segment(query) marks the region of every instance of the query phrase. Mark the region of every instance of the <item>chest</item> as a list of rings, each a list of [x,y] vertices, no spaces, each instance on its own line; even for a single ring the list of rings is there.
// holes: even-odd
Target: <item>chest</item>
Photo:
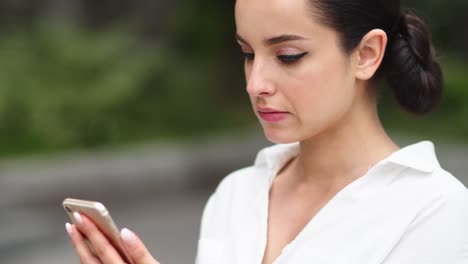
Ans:
[[[277,194],[273,191],[270,195],[268,210],[267,233],[267,242],[265,248],[262,264],[272,264],[274,261],[300,233],[311,220],[330,199],[330,197],[323,197],[319,199],[315,197],[305,195],[294,197],[285,197]]]
[[[383,260],[400,240],[408,226],[424,205],[422,197],[417,196],[412,199],[406,199],[404,191],[398,190],[394,195],[381,191],[377,195],[358,200],[345,193],[334,197],[324,206],[317,205],[309,207],[298,201],[294,202],[290,200],[274,199],[279,197],[263,194],[256,199],[244,199],[228,204],[221,204],[218,208],[215,221],[211,221],[208,226],[216,232],[199,242],[199,264],[217,263],[236,264],[250,263],[265,264],[294,264],[311,263],[334,264],[340,263],[357,264],[365,263],[374,264],[381,264]]]

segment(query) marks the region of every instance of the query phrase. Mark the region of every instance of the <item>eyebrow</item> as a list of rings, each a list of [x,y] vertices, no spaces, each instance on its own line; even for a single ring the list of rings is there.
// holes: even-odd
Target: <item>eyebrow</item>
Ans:
[[[287,34],[285,35],[281,35],[276,37],[268,38],[270,39],[265,39],[263,42],[265,46],[270,46],[278,44],[284,42],[298,40],[305,40],[305,38],[300,36]],[[237,40],[245,44],[250,46],[250,44],[238,34],[235,35],[235,36]]]

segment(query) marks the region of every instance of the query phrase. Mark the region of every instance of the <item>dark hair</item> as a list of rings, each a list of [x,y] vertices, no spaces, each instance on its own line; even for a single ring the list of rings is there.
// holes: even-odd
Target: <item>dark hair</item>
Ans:
[[[376,77],[384,77],[390,86],[399,104],[409,112],[417,114],[426,114],[435,108],[441,100],[443,87],[443,78],[441,69],[435,58],[435,52],[431,42],[430,36],[425,24],[420,18],[409,12],[402,13],[399,0],[310,0],[312,13],[319,22],[336,30],[340,35],[343,49],[346,53],[354,50],[368,32],[374,29],[381,29],[385,31],[388,37],[388,42],[385,55]]]

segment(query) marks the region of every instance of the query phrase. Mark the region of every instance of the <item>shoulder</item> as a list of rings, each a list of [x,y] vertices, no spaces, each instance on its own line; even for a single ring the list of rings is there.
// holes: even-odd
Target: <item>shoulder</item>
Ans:
[[[406,228],[398,242],[385,262],[386,264],[395,263],[401,264],[412,263],[465,263],[468,259],[468,219],[468,191],[464,185],[450,173],[438,166],[434,171],[419,178],[419,181],[413,181],[409,188],[413,189],[412,193],[413,197],[407,196],[408,202],[403,205],[410,204],[415,200],[422,201],[421,206],[412,215],[412,220]]]
[[[261,180],[256,172],[256,168],[254,166],[250,166],[235,171],[224,177],[211,195],[205,207],[204,215],[207,217],[212,218],[215,212],[218,217],[222,215],[222,212],[229,213],[227,211],[232,209],[233,204],[240,204],[242,200],[247,200],[251,199],[255,189],[259,189],[261,185]]]
[[[235,189],[239,188],[239,186],[243,186],[248,183],[258,181],[257,178],[263,176],[259,174],[259,170],[254,165],[246,167],[237,170],[230,173],[222,179],[216,188],[215,193],[222,193],[226,194],[231,192]]]
[[[217,238],[220,236],[226,235],[229,231],[228,225],[233,219],[234,210],[239,211],[245,210],[246,205],[253,199],[255,193],[253,190],[259,187],[259,178],[254,171],[258,170],[254,166],[250,166],[234,171],[223,178],[209,198],[204,208],[201,220],[200,234],[200,238]]]
[[[455,177],[449,172],[438,166],[434,171],[431,176],[431,180],[429,184],[431,190],[439,195],[441,206],[445,208],[449,211],[455,214],[458,214],[462,217],[468,222],[468,189]]]
[[[439,198],[440,201],[444,201],[448,205],[456,204],[458,203],[468,206],[468,190],[460,180],[459,180],[449,172],[439,166],[434,169],[426,178],[419,182],[420,186],[420,190]]]
[[[416,202],[421,205],[436,206],[455,206],[455,204],[468,205],[468,190],[459,180],[441,166],[436,156],[433,143],[429,141],[422,141],[405,147],[391,155],[388,159],[391,168],[402,168],[401,173],[392,178],[390,182],[392,193],[409,202]]]
[[[205,207],[202,217],[202,234],[207,234],[213,232],[222,234],[222,230],[226,230],[226,224],[234,219],[232,217],[243,217],[253,210],[253,205],[261,195],[268,192],[269,184],[279,168],[298,151],[298,144],[290,144],[274,145],[261,149],[257,154],[253,165],[235,171],[229,174],[222,179],[209,199]]]
[[[434,186],[438,186],[438,187],[441,191],[447,195],[453,194],[465,196],[468,195],[468,190],[463,183],[459,180],[453,175],[451,173],[440,167],[437,167],[432,173],[432,183]]]
[[[412,194],[422,201],[421,207],[413,222],[412,227],[418,227],[416,226],[435,228],[442,230],[453,229],[454,232],[463,231],[468,235],[468,227],[465,226],[468,221],[468,189],[455,177],[449,172],[438,166],[434,171],[411,186],[414,189]]]

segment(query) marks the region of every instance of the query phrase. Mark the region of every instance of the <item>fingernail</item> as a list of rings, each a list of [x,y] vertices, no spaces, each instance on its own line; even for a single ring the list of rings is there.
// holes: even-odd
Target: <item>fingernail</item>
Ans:
[[[122,237],[128,245],[133,246],[135,245],[137,241],[137,237],[136,236],[133,232],[126,228],[123,228],[121,231],[121,235]]]
[[[83,221],[79,213],[78,212],[74,212],[73,215],[75,220],[78,225],[80,225],[84,222]]]
[[[71,236],[72,234],[72,229],[71,225],[67,222],[65,225],[67,233]]]

